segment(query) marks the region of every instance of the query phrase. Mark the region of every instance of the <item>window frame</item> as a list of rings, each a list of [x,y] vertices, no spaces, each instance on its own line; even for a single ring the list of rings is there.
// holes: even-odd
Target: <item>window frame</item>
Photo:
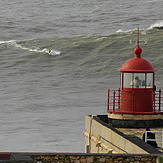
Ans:
[[[127,72],[121,72],[121,86],[122,90],[124,88],[145,88],[143,89],[150,88],[154,88],[154,72],[131,72],[133,73]],[[140,78],[139,86],[137,86],[133,83],[135,79],[136,75],[138,78],[139,80]]]

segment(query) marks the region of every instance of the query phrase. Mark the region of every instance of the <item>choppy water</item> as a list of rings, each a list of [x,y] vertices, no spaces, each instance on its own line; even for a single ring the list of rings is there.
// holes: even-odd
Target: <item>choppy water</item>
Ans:
[[[1,112],[0,117],[0,151],[9,151],[74,152],[84,152],[84,136],[81,134],[84,129],[84,116],[90,114],[106,114],[107,92],[107,88],[116,89],[120,86],[118,70],[126,60],[133,57],[133,50],[136,44],[130,44],[128,40],[137,40],[136,29],[139,26],[141,30],[141,40],[146,40],[147,44],[140,44],[143,51],[142,57],[151,62],[154,68],[158,70],[156,74],[156,82],[157,88],[163,88],[162,84],[163,80],[163,55],[163,0],[125,1],[87,0],[80,1],[72,0],[68,1],[62,0],[56,2],[53,0],[27,0],[23,2],[19,0],[11,1],[7,0],[1,1],[0,32],[0,108]],[[48,54],[48,49],[52,49],[52,53]]]

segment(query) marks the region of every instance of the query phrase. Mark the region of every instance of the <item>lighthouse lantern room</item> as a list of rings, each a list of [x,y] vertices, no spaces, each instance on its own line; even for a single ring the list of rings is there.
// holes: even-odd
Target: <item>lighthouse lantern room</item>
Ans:
[[[135,54],[135,58],[128,60],[122,67],[122,68],[118,70],[121,72],[121,104],[120,102],[121,107],[121,111],[128,112],[137,113],[153,112],[153,94],[155,89],[154,80],[154,73],[155,71],[150,63],[144,59],[142,59],[140,55],[142,51],[140,47],[138,46],[137,46],[134,51],[136,55]]]
[[[146,60],[142,58],[141,57],[142,50],[139,45],[139,28],[138,30],[138,34],[137,45],[135,49],[134,48],[135,57],[126,61],[118,71],[120,71],[120,78],[121,82],[119,90],[111,91],[109,88],[108,93],[108,106],[107,110],[108,114],[108,118],[113,118],[114,120],[117,116],[117,114],[121,115],[121,116],[126,114],[131,115],[130,118],[133,117],[137,119],[139,117],[135,115],[139,115],[140,120],[142,118],[140,115],[145,116],[143,115],[152,115],[154,119],[154,115],[163,114],[163,112],[161,109],[161,90],[157,91],[156,89],[155,82],[155,72],[158,70],[155,70],[151,64]],[[146,119],[150,120],[151,117]],[[119,115],[118,118],[120,117]]]

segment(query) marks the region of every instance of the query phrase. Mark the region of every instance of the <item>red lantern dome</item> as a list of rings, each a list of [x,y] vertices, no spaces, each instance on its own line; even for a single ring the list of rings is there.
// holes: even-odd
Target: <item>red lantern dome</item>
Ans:
[[[134,50],[135,55],[136,53],[135,58],[133,58],[125,62],[121,68],[121,69],[118,70],[121,72],[154,72],[158,70],[155,70],[151,64],[146,60],[141,58],[141,55],[140,55],[142,51],[142,50],[138,45]]]

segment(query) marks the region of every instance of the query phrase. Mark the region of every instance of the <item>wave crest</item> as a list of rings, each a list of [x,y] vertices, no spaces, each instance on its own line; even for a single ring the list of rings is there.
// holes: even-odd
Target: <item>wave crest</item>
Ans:
[[[55,49],[50,49],[50,51],[49,53],[49,49],[46,48],[42,49],[38,48],[40,47],[33,47],[35,48],[31,47],[26,47],[20,44],[15,40],[11,40],[7,41],[0,41],[0,44],[9,44],[7,45],[15,46],[15,47],[20,49],[25,50],[32,52],[41,53],[46,53],[52,56],[59,55],[62,53],[59,51],[53,50]]]
[[[163,20],[159,21],[158,21],[151,25],[148,29],[156,28],[163,29]]]

